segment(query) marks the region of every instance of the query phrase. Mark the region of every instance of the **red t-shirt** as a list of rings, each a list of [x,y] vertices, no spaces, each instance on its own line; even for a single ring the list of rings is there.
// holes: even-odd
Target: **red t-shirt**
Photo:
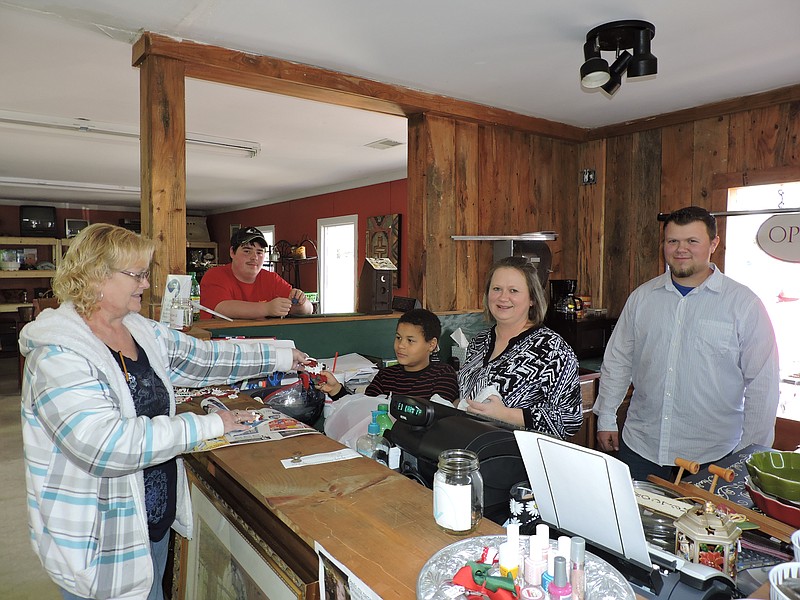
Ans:
[[[288,298],[292,288],[290,284],[274,272],[262,269],[258,275],[255,282],[251,284],[239,281],[233,274],[231,264],[226,264],[209,269],[202,277],[200,286],[201,290],[200,304],[210,309],[216,310],[217,305],[224,300],[237,300],[253,302],[268,302],[277,297],[284,297]],[[208,313],[201,310],[201,319],[208,319],[213,317]]]

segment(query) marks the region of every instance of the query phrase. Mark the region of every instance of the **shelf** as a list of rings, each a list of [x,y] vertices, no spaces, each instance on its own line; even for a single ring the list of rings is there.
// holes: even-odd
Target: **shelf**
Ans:
[[[41,237],[22,237],[0,236],[0,245],[16,245],[39,246],[55,246],[61,243],[61,240],[57,238]]]
[[[52,270],[30,270],[4,271],[0,270],[0,279],[48,279],[54,277],[56,272]]]
[[[289,257],[285,257],[278,261],[264,261],[270,263],[282,262],[299,264],[316,261],[319,258],[315,256],[316,257],[310,257],[299,259],[301,258]]]
[[[187,248],[194,249],[202,249],[206,248],[210,249],[214,249],[216,254],[218,246],[216,242],[206,241],[187,241],[186,244]]]
[[[0,303],[0,313],[16,313],[19,307],[31,307],[34,306],[30,303],[12,303],[4,304]]]

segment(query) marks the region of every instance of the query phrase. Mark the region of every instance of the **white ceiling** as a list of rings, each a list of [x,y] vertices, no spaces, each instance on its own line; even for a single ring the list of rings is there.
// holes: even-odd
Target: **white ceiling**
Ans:
[[[800,4],[797,0],[702,0],[639,1],[627,0],[553,2],[549,0],[408,0],[399,3],[382,0],[135,0],[0,0],[0,109],[54,117],[78,118],[138,128],[138,70],[131,67],[131,42],[144,30],[294,61],[488,105],[585,128],[613,124],[800,83],[800,43],[797,38]],[[255,159],[190,147],[187,152],[187,207],[194,212],[214,212],[274,202],[405,177],[407,141],[405,119],[191,80],[187,82],[187,132],[256,141],[263,147]],[[74,206],[138,207],[139,161],[137,141],[0,124],[0,178],[120,186],[123,193],[46,189],[0,184],[0,201],[64,203]],[[599,24],[620,19],[644,19],[657,27],[652,49],[659,62],[658,76],[625,81],[615,96],[581,89],[578,73],[586,31]],[[364,145],[386,137],[404,143],[388,150],[374,150]]]

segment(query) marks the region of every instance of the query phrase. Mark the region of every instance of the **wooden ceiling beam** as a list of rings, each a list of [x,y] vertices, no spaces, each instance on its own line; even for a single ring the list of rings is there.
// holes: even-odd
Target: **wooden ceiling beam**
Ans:
[[[522,115],[506,110],[406,88],[290,61],[223,48],[146,32],[142,34],[133,47],[133,65],[138,66],[146,57],[155,55],[179,60],[185,63],[185,72],[188,77],[360,109],[406,117],[422,113],[440,115],[472,122],[505,127],[567,141],[579,142],[586,140],[587,130],[539,118]]]

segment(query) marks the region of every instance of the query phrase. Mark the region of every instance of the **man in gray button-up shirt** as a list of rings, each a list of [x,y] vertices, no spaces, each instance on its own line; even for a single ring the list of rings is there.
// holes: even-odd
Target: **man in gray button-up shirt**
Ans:
[[[704,209],[693,206],[673,211],[664,224],[664,250],[668,271],[638,287],[628,299],[612,335],[602,363],[599,394],[593,410],[598,416],[597,446],[604,451],[619,451],[617,456],[629,465],[633,479],[644,480],[649,472],[668,479],[676,456],[701,463],[713,462],[752,443],[771,447],[779,395],[778,351],[771,322],[762,301],[748,288],[725,276],[709,259],[719,244],[714,217]],[[616,413],[631,383],[635,386],[621,437],[617,434]]]

